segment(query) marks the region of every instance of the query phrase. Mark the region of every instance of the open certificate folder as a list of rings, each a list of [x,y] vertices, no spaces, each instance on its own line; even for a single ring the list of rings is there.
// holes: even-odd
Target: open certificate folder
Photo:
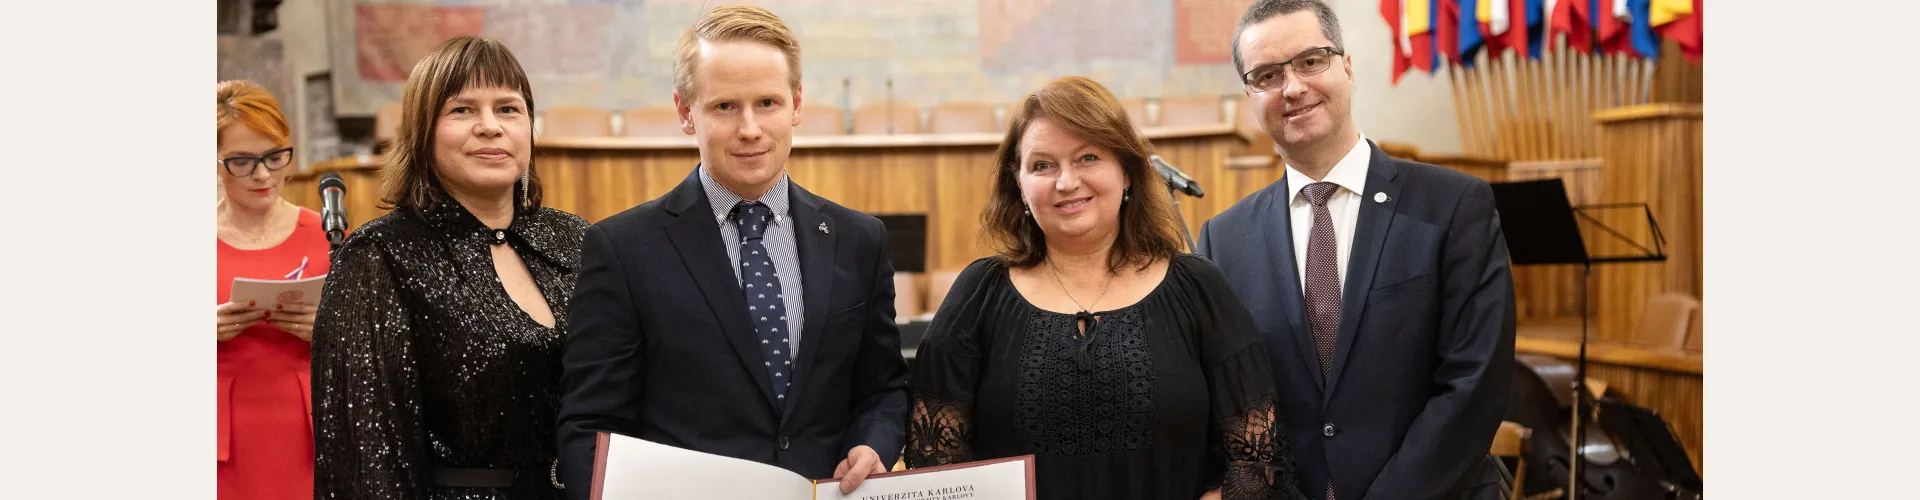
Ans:
[[[810,480],[775,466],[679,448],[630,437],[601,432],[598,437],[591,493],[592,500],[714,499],[767,500],[1034,500],[1033,455],[871,475],[851,495],[841,495],[837,479]]]

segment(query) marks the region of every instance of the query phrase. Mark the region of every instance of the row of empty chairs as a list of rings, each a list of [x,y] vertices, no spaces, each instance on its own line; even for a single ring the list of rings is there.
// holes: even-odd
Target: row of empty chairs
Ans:
[[[1004,131],[1014,111],[1011,106],[977,102],[948,102],[928,108],[923,115],[921,108],[905,103],[878,103],[860,107],[849,114],[843,108],[827,105],[804,104],[801,109],[803,121],[793,132],[797,135],[848,135],[996,133]],[[539,122],[540,135],[550,137],[679,137],[683,135],[676,110],[671,107],[636,108],[617,112],[595,108],[567,106],[555,106],[543,110]],[[1136,126],[1176,127],[1220,124],[1228,119],[1228,110],[1222,97],[1215,94],[1161,98],[1151,101],[1141,98],[1122,99],[1121,103]],[[398,103],[380,109],[375,118],[376,142],[387,143],[396,136],[401,112]]]

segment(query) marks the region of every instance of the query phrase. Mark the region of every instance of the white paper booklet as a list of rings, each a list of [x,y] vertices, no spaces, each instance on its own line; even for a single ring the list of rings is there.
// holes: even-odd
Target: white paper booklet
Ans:
[[[837,479],[810,480],[772,465],[683,449],[626,436],[599,433],[591,497],[595,500],[714,499],[774,500],[1033,500],[1033,455],[870,475],[853,494],[841,496]]]

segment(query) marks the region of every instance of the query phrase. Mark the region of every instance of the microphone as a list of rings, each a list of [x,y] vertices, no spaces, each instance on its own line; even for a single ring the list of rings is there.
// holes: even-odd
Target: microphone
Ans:
[[[1197,198],[1205,197],[1203,191],[1193,179],[1180,170],[1164,161],[1158,154],[1150,155],[1150,163],[1169,185],[1173,189]]]
[[[323,206],[321,212],[322,228],[331,246],[336,249],[342,244],[347,225],[346,209],[343,201],[345,188],[344,182],[339,174],[335,172],[328,172],[321,175],[318,185]]]

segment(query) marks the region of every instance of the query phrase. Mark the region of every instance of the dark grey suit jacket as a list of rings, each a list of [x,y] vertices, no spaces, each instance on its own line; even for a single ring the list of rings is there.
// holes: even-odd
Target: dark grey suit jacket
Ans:
[[[828,478],[852,446],[873,446],[885,464],[893,464],[904,445],[909,400],[894,307],[893,273],[884,243],[885,229],[878,219],[825,200],[792,183],[791,204],[805,297],[805,322],[792,386],[783,404],[775,398],[748,315],[747,304],[696,172],[666,195],[600,221],[585,231],[580,272],[568,321],[559,430],[560,471],[569,498],[588,498],[597,431],[607,431],[689,449],[776,465],[809,478]]]
[[[1498,498],[1499,471],[1487,453],[1508,399],[1515,330],[1514,294],[1506,246],[1488,183],[1450,169],[1388,157],[1369,142],[1371,157],[1346,275],[1341,316],[1330,373],[1323,383],[1307,320],[1293,249],[1293,242],[1285,178],[1247,197],[1203,225],[1196,250],[1216,263],[1251,311],[1269,347],[1285,422],[1304,495],[1321,499],[1330,474],[1339,500],[1405,500],[1455,498]],[[1388,201],[1376,202],[1377,193],[1384,193]]]

